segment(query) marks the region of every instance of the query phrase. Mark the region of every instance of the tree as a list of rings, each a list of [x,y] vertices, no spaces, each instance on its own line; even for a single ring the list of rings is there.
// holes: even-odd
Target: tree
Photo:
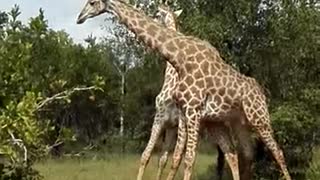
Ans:
[[[94,44],[86,48],[81,45],[75,44],[64,31],[55,31],[49,28],[44,17],[44,12],[40,9],[38,16],[31,19],[27,25],[17,19],[20,13],[19,7],[15,6],[9,13],[1,13],[1,23],[0,50],[0,98],[1,102],[0,111],[0,155],[1,160],[0,164],[1,178],[6,179],[18,179],[22,177],[39,178],[31,165],[40,158],[44,157],[55,148],[63,146],[68,147],[67,140],[75,136],[79,143],[89,143],[99,136],[105,134],[105,130],[112,129],[112,121],[116,118],[117,98],[113,90],[116,85],[111,65],[105,59],[111,58],[111,52],[107,47]],[[93,87],[95,88],[80,88],[82,87]],[[84,89],[88,91],[78,91]]]

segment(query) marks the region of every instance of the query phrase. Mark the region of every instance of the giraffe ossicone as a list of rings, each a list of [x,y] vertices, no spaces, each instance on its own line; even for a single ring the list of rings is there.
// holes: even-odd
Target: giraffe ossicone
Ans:
[[[284,176],[287,180],[291,180],[285,161],[284,155],[274,138],[265,96],[256,81],[241,74],[232,67],[224,62],[217,51],[207,42],[191,36],[186,36],[181,33],[171,30],[156,22],[151,18],[122,1],[118,0],[88,0],[80,14],[77,23],[83,23],[88,19],[99,15],[103,13],[108,12],[116,15],[120,21],[129,29],[136,34],[136,37],[152,49],[160,53],[175,69],[178,73],[179,77],[179,81],[174,96],[177,104],[182,110],[182,116],[179,120],[178,136],[186,132],[187,137],[180,140],[186,142],[184,180],[190,180],[192,177],[192,170],[195,162],[196,150],[198,142],[200,125],[200,120],[209,119],[219,119],[223,120],[226,115],[244,116],[247,122],[255,131],[271,152],[282,171]],[[183,153],[183,148],[176,148],[173,155]]]

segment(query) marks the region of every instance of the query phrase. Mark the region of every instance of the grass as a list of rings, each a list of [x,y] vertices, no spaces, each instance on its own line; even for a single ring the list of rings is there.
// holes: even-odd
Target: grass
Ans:
[[[35,168],[39,170],[46,180],[114,180],[128,180],[135,179],[137,174],[140,155],[128,155],[109,155],[102,160],[82,159],[71,159],[47,160],[36,164]],[[200,176],[206,173],[208,167],[215,160],[215,156],[211,155],[206,155],[202,154],[197,157],[196,165],[194,171],[195,176]],[[145,172],[144,179],[155,179],[157,170],[157,163],[158,157],[154,155],[151,159],[147,168]],[[170,157],[169,161],[166,167],[165,176],[170,168]],[[179,170],[177,179],[182,176],[182,167]]]
[[[99,160],[89,159],[91,158],[83,159],[72,158],[58,159],[50,159],[36,164],[35,167],[43,175],[45,180],[129,180],[136,179],[137,172],[139,167],[140,155],[124,154],[126,155],[112,154],[102,155]],[[208,169],[210,164],[211,166],[216,159],[216,155],[198,154],[196,163],[193,173],[195,176],[194,180],[201,180],[208,179]],[[307,180],[316,180],[320,179],[320,148],[318,148],[314,155],[311,167],[307,171]],[[157,171],[157,164],[158,156],[153,156],[145,172],[144,177],[145,180],[155,179]],[[182,171],[184,166],[181,165],[176,179],[182,179]],[[171,156],[169,156],[169,160],[164,173],[164,177],[167,175],[170,165]],[[230,177],[225,177],[226,179],[230,179]]]

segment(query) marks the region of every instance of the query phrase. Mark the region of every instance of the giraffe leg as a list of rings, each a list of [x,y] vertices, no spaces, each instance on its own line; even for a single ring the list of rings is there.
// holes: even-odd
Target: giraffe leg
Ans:
[[[254,148],[252,141],[251,132],[248,126],[243,124],[242,125],[240,120],[236,120],[232,125],[232,129],[235,135],[235,137],[239,143],[237,144],[239,145],[237,149],[239,150],[239,159],[240,175],[240,179],[243,180],[248,180],[252,179],[253,172],[252,169],[253,156],[254,152],[253,148]]]
[[[170,171],[167,177],[167,180],[173,180],[176,175],[178,168],[181,162],[182,155],[186,144],[186,137],[187,139],[186,132],[186,126],[185,119],[181,116],[180,115],[178,129],[177,141],[175,147],[175,149],[173,155],[173,159]]]
[[[163,128],[163,121],[160,120],[162,119],[156,118],[153,124],[150,138],[146,147],[143,153],[142,153],[139,170],[137,178],[137,180],[142,180],[142,179],[144,172],[145,169],[149,161],[153,150],[156,143],[159,138],[160,135]],[[157,115],[156,116],[157,118]]]
[[[164,145],[163,150],[159,159],[159,165],[157,175],[157,180],[160,180],[164,169],[166,165],[168,157],[169,152],[174,143],[176,142],[177,128],[172,128],[170,129],[166,129],[166,132]]]
[[[291,177],[288,171],[285,160],[283,152],[276,141],[273,136],[273,130],[271,126],[270,121],[268,110],[265,101],[261,102],[256,100],[251,102],[247,100],[243,102],[243,109],[249,122],[257,133],[266,146],[271,152],[276,161],[279,165],[281,169],[286,180],[291,180]]]
[[[199,135],[200,121],[200,111],[195,108],[192,108],[192,106],[186,108],[186,112],[187,126],[187,139],[185,157],[185,159],[184,180],[190,180],[192,177],[192,172],[196,157],[196,150],[198,142]]]
[[[240,179],[243,180],[251,180],[253,176],[253,170],[252,166],[253,160],[253,156],[250,155],[246,153],[246,150],[242,149],[240,149],[239,156],[239,161]]]
[[[229,136],[230,133],[229,132],[227,127],[221,125],[217,125],[212,128],[211,136],[212,135],[214,141],[216,141],[216,142],[221,149],[228,164],[231,170],[233,178],[233,180],[240,180],[239,174],[238,157],[237,153],[234,148],[234,144],[232,142],[232,137]]]

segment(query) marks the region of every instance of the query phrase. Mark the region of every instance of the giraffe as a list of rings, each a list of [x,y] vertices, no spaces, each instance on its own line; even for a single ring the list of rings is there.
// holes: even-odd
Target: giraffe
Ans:
[[[163,130],[165,135],[163,148],[159,160],[158,165],[157,180],[161,180],[162,172],[167,162],[169,151],[175,140],[177,133],[177,129],[179,114],[180,113],[178,107],[176,107],[175,102],[173,98],[173,93],[175,89],[175,86],[178,81],[177,73],[171,64],[167,61],[166,65],[163,85],[159,94],[157,95],[155,103],[156,105],[156,112],[149,141],[141,157],[141,161],[138,174],[137,176],[137,180],[142,180],[143,175],[146,167],[150,159],[153,150],[156,143],[160,137]],[[174,30],[176,30],[175,23],[170,22],[161,22],[167,27]],[[180,12],[176,12],[177,17]]]
[[[157,179],[160,180],[164,168],[167,162],[169,152],[170,148],[174,143],[175,138],[177,130],[179,110],[174,101],[173,96],[176,84],[178,80],[178,75],[173,66],[167,61],[164,79],[164,83],[160,92],[156,98],[156,111],[155,118],[153,123],[151,135],[148,143],[141,157],[141,163],[138,174],[137,179],[141,180],[146,166],[151,156],[154,147],[162,131],[165,133],[164,147],[159,160],[158,166]],[[238,155],[236,153],[231,151],[233,145],[228,135],[228,131],[225,131],[226,127],[221,127],[218,130],[219,125],[218,123],[215,127],[211,128],[211,136],[215,138],[211,138],[215,143],[219,145],[225,155],[232,172],[234,179],[239,179],[238,164],[237,162],[233,162],[231,157],[235,157]],[[158,7],[157,20],[163,24],[168,28],[177,31],[175,18],[181,14],[182,10],[174,11],[176,12],[171,11],[167,5],[161,5]],[[242,179],[248,180],[251,178],[242,175]],[[249,152],[248,159],[252,159],[252,153]],[[242,138],[245,140],[249,140],[249,138]],[[221,134],[216,134],[219,132],[224,132]],[[248,170],[246,173],[250,173]],[[247,147],[251,147],[250,145]]]
[[[182,112],[179,118],[178,129],[178,136],[174,152],[173,163],[175,166],[181,159],[181,155],[185,146],[184,162],[185,166],[184,171],[184,180],[188,180],[192,178],[192,171],[196,156],[196,150],[198,142],[200,125],[200,120],[220,119],[223,123],[224,115],[232,116],[245,117],[245,121],[257,134],[271,152],[281,169],[286,180],[291,180],[286,164],[283,152],[280,148],[274,137],[265,96],[257,82],[253,79],[248,78],[237,71],[231,66],[225,63],[220,56],[219,52],[206,41],[191,36],[187,36],[179,32],[172,30],[166,28],[162,25],[125,2],[121,0],[88,0],[78,17],[77,22],[79,24],[84,23],[87,19],[92,18],[104,13],[110,13],[116,15],[120,21],[124,25],[135,34],[137,38],[143,42],[150,48],[161,54],[161,56],[173,66],[178,73],[179,80],[175,90],[174,98],[177,105]],[[169,173],[168,179],[175,178]]]

